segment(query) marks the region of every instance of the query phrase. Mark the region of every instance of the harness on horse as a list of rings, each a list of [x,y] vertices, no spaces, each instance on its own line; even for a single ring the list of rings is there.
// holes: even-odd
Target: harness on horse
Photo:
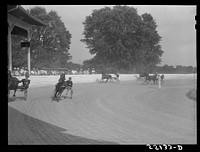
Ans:
[[[73,82],[68,80],[67,81],[63,81],[63,79],[61,82],[57,83],[55,90],[54,98],[58,98],[59,95],[60,97],[62,93],[66,88],[68,93],[69,90],[73,91],[72,90]],[[71,93],[71,99],[72,97],[72,91]]]
[[[148,75],[147,73],[146,78],[144,82],[147,82],[148,79],[148,84],[152,79],[154,83],[157,82],[158,78],[157,79],[157,74],[152,75],[154,76],[149,76],[149,73]]]
[[[23,80],[19,81],[19,83],[22,82],[22,86],[17,87],[22,90],[21,91],[28,89],[30,82],[30,80],[28,79],[21,79]]]
[[[106,80],[105,82],[106,84],[109,79],[112,80],[112,76],[108,74],[102,73],[102,77],[101,80],[102,82],[105,78]]]

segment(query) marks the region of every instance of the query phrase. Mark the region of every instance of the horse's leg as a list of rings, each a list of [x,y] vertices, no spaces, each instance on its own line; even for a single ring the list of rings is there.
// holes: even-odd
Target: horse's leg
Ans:
[[[55,91],[54,98],[58,97],[57,96],[58,91],[56,89]]]
[[[72,100],[73,93],[73,89],[71,87],[71,98]]]
[[[17,89],[14,89],[14,92],[13,97],[15,97],[15,94]]]
[[[62,94],[63,90],[60,90],[58,93],[58,98],[60,98]]]
[[[61,91],[57,91],[55,95],[55,98],[59,98],[60,92]]]
[[[58,94],[58,98],[60,98],[62,94],[65,89],[66,88],[61,88],[61,89]]]
[[[26,102],[27,98],[28,90],[26,90],[28,89],[24,90],[24,96]]]
[[[59,94],[59,99],[61,97],[62,93],[61,91]]]

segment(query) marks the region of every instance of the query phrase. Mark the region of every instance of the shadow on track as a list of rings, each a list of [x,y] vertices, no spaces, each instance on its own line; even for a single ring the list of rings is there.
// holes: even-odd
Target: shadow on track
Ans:
[[[8,99],[8,103],[11,102],[18,101],[25,100],[25,97],[9,97]]]
[[[42,145],[67,145],[94,144],[101,144],[99,145],[105,144],[110,145],[108,144],[116,145],[117,143],[98,140],[95,140],[72,135],[70,134],[64,133],[62,133],[68,131],[65,129],[51,124],[29,116],[24,114],[13,108],[8,106],[8,144],[10,145],[29,144],[27,145],[33,144],[33,145],[37,144]]]

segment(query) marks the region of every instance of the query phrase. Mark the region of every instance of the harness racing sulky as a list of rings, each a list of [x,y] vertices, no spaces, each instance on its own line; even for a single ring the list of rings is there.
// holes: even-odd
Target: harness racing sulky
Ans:
[[[9,69],[8,74],[8,98],[10,95],[10,90],[13,90],[14,92],[13,97],[15,97],[16,91],[20,91],[24,92],[24,96],[25,100],[27,100],[28,88],[29,88],[30,80],[27,78],[29,78],[29,74],[27,72],[25,75],[25,79],[19,80],[15,77],[14,78],[11,74],[11,72]],[[20,86],[19,87],[19,83],[21,83],[22,81],[22,85]]]
[[[52,98],[54,100],[60,100],[61,98],[61,96],[64,90],[66,90],[66,96],[70,90],[70,99],[72,99],[73,91],[72,86],[73,84],[71,80],[71,77],[68,78],[70,79],[66,81],[59,81],[55,86],[54,92]],[[61,78],[58,80],[62,79],[64,78]],[[65,80],[65,78],[63,79]]]
[[[112,75],[107,74],[103,73],[102,72],[102,76],[100,81],[98,82],[103,83],[101,82],[107,83],[109,79],[111,82],[112,80]]]
[[[153,75],[148,75],[150,74],[146,73],[145,78],[144,84],[145,82],[147,84],[152,80],[154,84],[156,84],[158,80],[158,76],[157,78],[158,74],[157,73]]]

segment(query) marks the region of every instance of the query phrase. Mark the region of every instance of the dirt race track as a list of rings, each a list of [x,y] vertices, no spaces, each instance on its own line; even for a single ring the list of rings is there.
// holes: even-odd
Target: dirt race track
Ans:
[[[73,99],[66,98],[58,102],[50,100],[53,92],[54,86],[48,86],[36,88],[30,88],[27,101],[23,101],[23,93],[17,92],[15,98],[10,97],[8,101],[8,145],[19,144],[52,144],[50,145],[59,144],[165,144],[197,144],[196,102],[187,98],[185,94],[194,86],[193,80],[166,80],[161,89],[151,83],[147,85],[142,84],[142,81],[122,81],[118,83],[114,83],[100,84],[96,82],[92,83],[86,83],[74,84],[74,92]]]

